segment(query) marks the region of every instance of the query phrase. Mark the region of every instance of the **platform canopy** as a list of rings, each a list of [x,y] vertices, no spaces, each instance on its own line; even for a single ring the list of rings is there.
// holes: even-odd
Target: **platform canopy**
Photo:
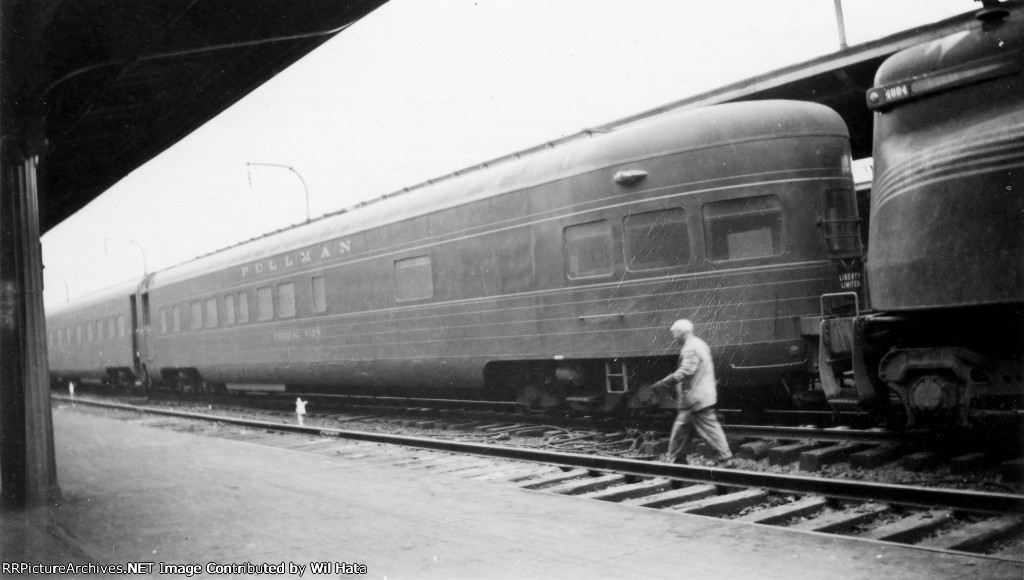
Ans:
[[[133,0],[124,3],[95,0],[37,1],[5,3],[3,17],[17,19],[17,43],[25,60],[16,64],[25,78],[21,91],[24,115],[43,118],[40,175],[40,227],[44,233],[120,180],[346,27],[383,4],[385,0]],[[870,156],[872,118],[863,98],[880,63],[895,51],[960,30],[973,16],[967,14],[757,76],[592,129],[606,129],[661,112],[737,100],[783,98],[816,101],[838,110],[851,130],[855,158]]]
[[[5,1],[0,13],[16,36],[18,62],[4,62],[3,66],[16,68],[19,81],[16,93],[4,92],[18,100],[18,115],[36,119],[35,148],[40,160],[40,226],[43,233],[78,210],[129,173],[151,159],[354,22],[383,4],[385,0],[136,0],[110,2],[99,0]]]
[[[873,86],[875,72],[887,58],[898,51],[961,31],[975,20],[976,10],[932,24],[918,27],[874,41],[839,50],[830,54],[746,79],[703,93],[688,97],[611,122],[590,127],[582,131],[495,159],[489,160],[482,165],[518,157],[578,139],[589,137],[592,133],[609,131],[660,114],[735,101],[775,99],[789,99],[816,102],[827,106],[838,112],[849,127],[853,157],[859,159],[872,156],[873,115],[866,104],[866,91]]]
[[[849,128],[854,159],[871,157],[873,116],[866,103],[866,91],[873,86],[875,72],[888,57],[898,51],[961,31],[974,20],[977,10],[932,24],[918,27],[874,41],[844,49],[828,55],[763,74],[704,93],[680,100],[611,124],[615,125],[667,111],[692,108],[733,101],[773,99],[791,99],[817,102],[828,106],[840,114]]]

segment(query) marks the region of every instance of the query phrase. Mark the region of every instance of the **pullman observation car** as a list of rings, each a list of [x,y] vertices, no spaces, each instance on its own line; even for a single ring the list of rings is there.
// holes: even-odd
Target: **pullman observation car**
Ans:
[[[871,310],[825,322],[833,325],[822,344],[851,345],[826,354],[831,358],[853,354],[856,380],[862,401],[887,406],[891,393],[897,396],[908,423],[968,424],[974,416],[998,414],[1015,415],[1024,407],[1024,89],[1024,4],[1016,2],[984,8],[969,29],[895,54],[881,66],[866,101],[875,112],[874,141],[875,176],[872,195],[867,274]]]
[[[724,399],[747,405],[785,391],[807,389],[815,369],[820,295],[842,289],[842,279],[861,262],[847,130],[839,115],[820,105],[785,100],[722,105],[660,117],[534,153],[485,164],[354,209],[260,238],[148,276],[135,290],[140,358],[136,374],[180,389],[317,389],[326,392],[474,392],[517,399],[522,406],[594,411],[663,405],[646,386],[674,367],[676,355],[666,328],[675,318],[690,317],[713,348]]]

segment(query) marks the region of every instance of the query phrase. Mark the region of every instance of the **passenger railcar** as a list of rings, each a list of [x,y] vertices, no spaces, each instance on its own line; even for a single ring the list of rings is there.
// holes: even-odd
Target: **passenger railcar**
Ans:
[[[55,380],[63,382],[84,382],[116,384],[131,387],[139,377],[137,370],[141,368],[135,330],[138,326],[134,305],[140,280],[133,280],[70,303],[47,309],[47,332],[50,372]]]
[[[783,382],[800,389],[815,366],[819,296],[841,288],[839,263],[859,263],[860,251],[847,131],[838,114],[820,105],[783,101],[730,104],[664,116],[529,155],[481,166],[357,208],[239,245],[151,275],[139,288],[141,362],[154,380],[184,388],[271,386],[332,389],[486,390],[496,396],[516,397],[522,405],[596,410],[660,404],[645,386],[673,368],[676,355],[666,328],[676,318],[689,317],[713,347],[724,395],[759,396]]]
[[[888,404],[889,391],[898,397],[909,422],[968,424],[974,414],[1019,413],[1024,404],[1024,174],[1024,4],[1016,2],[984,8],[969,29],[898,53],[881,65],[866,101],[875,111],[874,144],[874,178],[867,265],[871,311],[833,320],[836,339],[823,342],[852,345],[845,354],[855,353],[861,400]]]

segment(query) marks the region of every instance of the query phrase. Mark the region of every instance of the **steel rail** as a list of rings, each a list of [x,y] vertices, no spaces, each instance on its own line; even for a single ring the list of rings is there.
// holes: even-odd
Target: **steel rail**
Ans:
[[[307,397],[331,401],[335,400],[391,404],[412,406],[434,404],[439,404],[449,406],[486,407],[501,409],[514,408],[517,404],[512,401],[498,401],[426,398],[393,396],[336,394],[311,392],[307,393],[284,393],[274,392],[269,394],[274,398]]]
[[[906,444],[920,442],[932,435],[927,431],[911,431],[907,432],[860,430],[833,428],[761,426],[755,425],[732,425],[724,424],[723,428],[728,434],[741,437],[757,437],[766,439],[799,440],[809,439],[820,441],[865,443],[878,444]]]
[[[745,437],[784,440],[810,440],[841,443],[908,445],[920,444],[937,435],[925,430],[899,432],[895,431],[861,430],[841,428],[797,427],[733,424],[723,423],[723,430],[732,437]],[[269,392],[263,397],[254,397],[249,400],[270,401],[286,404],[294,397],[306,398],[310,400],[343,405],[347,402],[373,404],[378,402],[381,406],[395,409],[410,408],[424,408],[435,403],[441,410],[465,409],[469,412],[501,413],[517,404],[513,402],[475,400],[417,398],[413,397],[308,393],[289,393]],[[604,421],[587,418],[557,418],[542,416],[524,416],[516,414],[507,416],[508,421],[545,425],[555,422],[568,428],[583,429],[611,429],[626,430],[632,428],[650,429],[658,424],[669,425],[674,415],[657,418],[652,417],[644,420],[620,420]],[[214,398],[214,402],[239,401],[231,398]],[[175,402],[181,399],[171,396],[166,399]],[[498,420],[500,417],[486,417],[487,420]]]
[[[926,431],[900,432],[808,427],[791,427],[732,424],[725,423],[722,427],[728,434],[739,437],[757,437],[769,439],[792,440],[810,439],[819,441],[885,444],[907,444],[919,442],[930,434]],[[392,396],[348,395],[312,393],[272,393],[272,398],[281,398],[285,399],[295,396],[320,399],[332,402],[337,401],[378,402],[386,405],[405,406],[427,405],[434,404],[455,407],[506,409],[515,407],[516,402],[473,400],[417,398]],[[548,417],[529,418],[548,424],[552,419]],[[608,423],[601,425],[595,423],[593,427],[608,427]],[[523,417],[510,417],[509,420],[519,420]],[[671,417],[665,417],[664,421],[671,423]],[[649,424],[659,419],[652,419],[645,422]],[[627,423],[623,422],[621,427],[625,428]]]
[[[788,493],[823,495],[832,498],[859,501],[868,501],[1000,514],[1024,513],[1024,496],[1011,494],[934,488],[822,478],[644,461],[605,456],[595,456],[466,442],[298,425],[188,412],[54,396],[59,401],[123,410],[314,435],[325,435],[354,440],[549,464],[564,467],[614,472],[639,477],[663,477],[694,482],[726,486],[763,488]]]

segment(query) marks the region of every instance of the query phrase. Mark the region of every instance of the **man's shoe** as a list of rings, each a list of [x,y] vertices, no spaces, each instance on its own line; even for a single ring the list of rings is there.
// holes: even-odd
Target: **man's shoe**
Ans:
[[[689,464],[685,456],[672,457],[667,453],[661,456],[661,461],[667,463],[686,465]]]

